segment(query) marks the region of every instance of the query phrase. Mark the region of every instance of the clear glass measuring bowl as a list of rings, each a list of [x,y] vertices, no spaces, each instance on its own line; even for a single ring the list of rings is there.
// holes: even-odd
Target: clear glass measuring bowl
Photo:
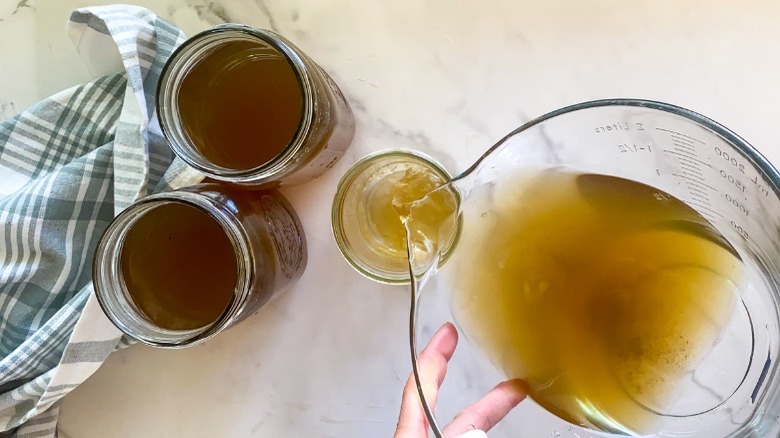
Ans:
[[[434,410],[419,390],[425,411],[436,437],[442,437],[442,424],[501,381],[519,376],[506,376],[486,356],[459,319],[452,297],[458,270],[465,263],[480,263],[471,256],[472,246],[463,244],[476,214],[490,210],[489,202],[506,202],[498,197],[476,206],[470,200],[476,192],[495,189],[530,168],[562,166],[580,172],[613,176],[637,181],[672,194],[700,213],[736,249],[746,268],[748,284],[742,288],[729,323],[706,356],[681,382],[683,396],[657,414],[657,437],[778,436],[780,408],[780,382],[776,357],[780,339],[780,174],[762,155],[732,131],[697,113],[667,103],[630,99],[614,99],[588,102],[565,107],[528,122],[499,141],[473,165],[437,191],[449,191],[457,199],[463,228],[457,231],[450,220],[437,231],[439,240],[448,233],[461,232],[461,241],[443,263],[434,239],[420,239],[413,208],[407,225],[411,271],[413,275],[410,338],[414,371],[417,375],[417,357],[430,336],[446,321],[454,321],[461,338]],[[636,433],[601,417],[598,431],[565,422],[527,398],[491,431],[491,437],[565,437],[616,436]]]

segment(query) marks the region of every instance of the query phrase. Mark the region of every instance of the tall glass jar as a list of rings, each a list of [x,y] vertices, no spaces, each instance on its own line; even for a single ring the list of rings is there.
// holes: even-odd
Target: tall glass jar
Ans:
[[[108,318],[122,331],[140,342],[157,347],[180,348],[201,343],[254,313],[296,281],[303,273],[307,260],[306,238],[299,219],[287,200],[274,190],[244,191],[220,183],[208,183],[150,196],[132,205],[115,218],[101,238],[96,251],[93,274],[96,296]],[[212,220],[224,234],[220,238],[228,240],[235,257],[235,288],[224,292],[228,295],[227,305],[215,320],[200,327],[174,328],[157,323],[137,299],[126,272],[127,268],[123,258],[128,249],[128,242],[138,245],[130,236],[155,210],[172,205],[192,207]],[[153,259],[153,263],[166,263],[172,257],[209,257],[208,250],[200,248],[197,255],[182,253],[183,247],[167,247],[158,239],[142,250]],[[189,244],[200,245],[200,236],[196,236]],[[141,280],[154,285],[149,276]],[[153,293],[162,294],[167,293],[160,288]],[[152,230],[159,235],[157,222]],[[174,227],[188,225],[174,223]]]
[[[354,134],[354,120],[350,107],[335,82],[312,60],[302,51],[287,40],[273,32],[236,24],[224,24],[194,35],[174,51],[162,70],[157,91],[158,116],[161,127],[174,152],[189,165],[211,178],[250,187],[300,184],[317,177],[335,164],[349,146]],[[196,146],[182,119],[179,98],[183,83],[189,74],[217,50],[231,44],[238,43],[261,50],[267,55],[280,56],[286,60],[300,88],[301,116],[297,129],[288,144],[279,146],[281,151],[267,161],[248,168],[220,165],[205,156]],[[221,75],[231,67],[231,63],[226,63],[215,75]],[[248,101],[247,108],[257,108],[265,103]],[[255,86],[263,86],[262,78],[257,81],[245,81]],[[255,143],[244,147],[258,147]]]

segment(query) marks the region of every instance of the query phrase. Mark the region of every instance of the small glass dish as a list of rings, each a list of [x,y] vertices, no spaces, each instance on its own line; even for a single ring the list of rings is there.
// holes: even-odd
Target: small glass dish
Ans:
[[[367,155],[354,164],[341,179],[334,200],[332,210],[332,227],[335,239],[344,258],[361,274],[380,283],[401,285],[410,283],[406,236],[403,222],[411,204],[448,181],[452,177],[441,164],[426,154],[408,149],[386,149]],[[457,208],[457,201],[453,195],[444,204],[453,211]],[[457,235],[447,242],[446,247],[453,247]]]

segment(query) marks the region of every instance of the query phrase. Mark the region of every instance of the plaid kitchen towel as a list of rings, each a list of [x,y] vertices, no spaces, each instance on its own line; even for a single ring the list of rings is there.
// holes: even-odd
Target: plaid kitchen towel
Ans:
[[[0,436],[6,430],[19,437],[54,437],[60,399],[96,371],[111,352],[128,344],[103,314],[96,301],[91,282],[92,257],[98,238],[114,216],[135,200],[150,193],[197,182],[200,177],[178,160],[174,160],[156,121],[154,94],[160,71],[173,49],[185,39],[181,31],[144,8],[124,5],[78,9],[72,13],[67,31],[97,80],[56,94],[0,125],[0,331]]]

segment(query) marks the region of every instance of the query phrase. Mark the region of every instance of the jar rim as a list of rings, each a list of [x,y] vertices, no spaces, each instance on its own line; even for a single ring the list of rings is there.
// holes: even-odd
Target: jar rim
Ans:
[[[199,344],[209,339],[233,323],[246,305],[249,289],[256,274],[253,268],[255,256],[242,226],[235,220],[216,206],[211,199],[196,193],[177,191],[151,195],[138,201],[120,213],[112,222],[100,238],[94,255],[93,270],[94,289],[97,300],[102,309],[111,322],[125,334],[140,342],[154,347],[173,348],[181,348]],[[124,238],[135,222],[155,208],[172,203],[176,203],[196,208],[205,213],[219,224],[236,252],[237,269],[236,284],[230,301],[220,316],[211,323],[199,328],[188,330],[172,330],[159,327],[150,322],[140,309],[133,304],[121,273],[120,258]]]
[[[240,24],[226,23],[198,33],[189,38],[175,49],[162,68],[156,90],[156,99],[158,107],[157,118],[163,134],[168,141],[174,153],[191,167],[217,180],[238,183],[254,183],[260,180],[273,180],[274,176],[284,171],[285,166],[294,160],[309,135],[315,120],[315,107],[314,84],[303,54],[290,41],[271,31]],[[268,161],[257,166],[245,169],[232,169],[216,165],[204,157],[192,143],[181,128],[181,119],[178,113],[177,92],[179,84],[193,64],[192,57],[199,55],[197,51],[215,47],[224,43],[226,38],[249,37],[260,41],[278,52],[286,59],[292,70],[300,87],[302,99],[302,110],[298,128],[292,138],[279,154]]]

